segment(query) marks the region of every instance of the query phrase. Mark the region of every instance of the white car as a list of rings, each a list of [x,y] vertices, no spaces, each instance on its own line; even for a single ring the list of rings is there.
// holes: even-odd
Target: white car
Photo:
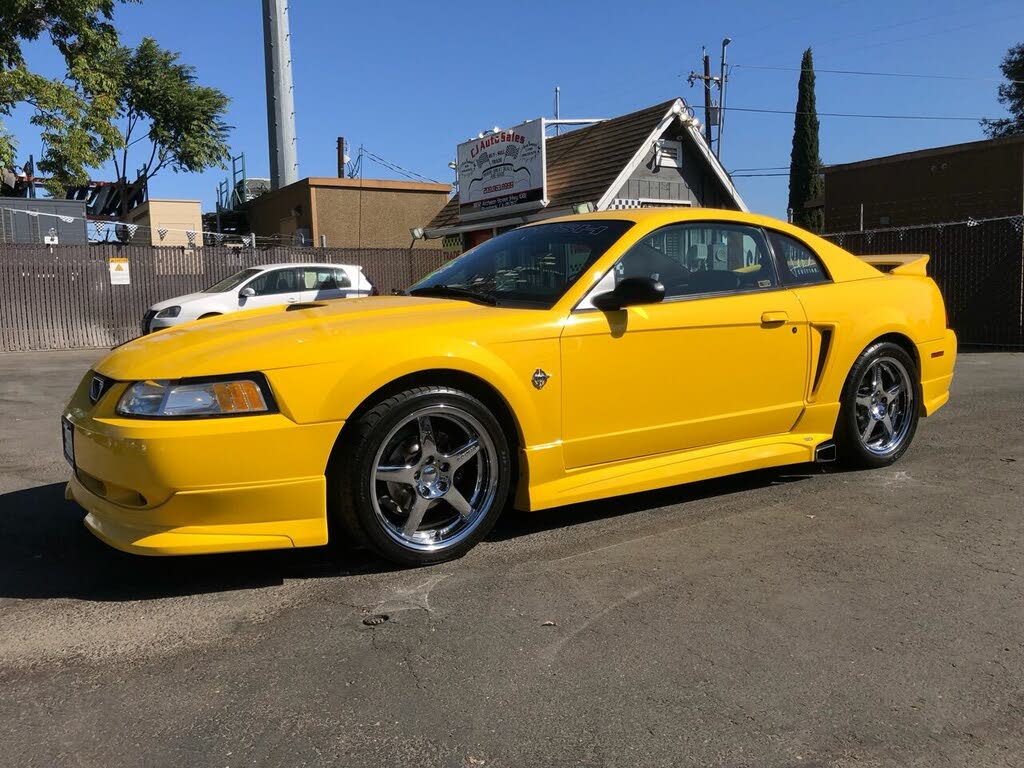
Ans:
[[[258,267],[246,268],[200,292],[178,297],[152,305],[142,321],[142,333],[146,334],[194,320],[250,309],[331,299],[352,298],[374,295],[378,292],[359,266],[330,264],[272,264]]]

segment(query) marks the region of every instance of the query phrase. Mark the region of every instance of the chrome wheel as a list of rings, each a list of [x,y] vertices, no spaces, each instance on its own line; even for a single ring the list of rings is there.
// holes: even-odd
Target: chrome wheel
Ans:
[[[860,441],[865,449],[876,456],[885,456],[897,450],[906,438],[914,420],[914,385],[903,363],[893,357],[883,356],[872,361],[862,376],[857,389],[855,404],[856,426]]]
[[[418,410],[398,424],[385,437],[375,455],[369,491],[373,510],[384,532],[401,546],[419,551],[436,551],[452,547],[472,533],[486,516],[494,503],[498,487],[498,456],[493,439],[477,418],[459,407],[448,405],[435,405]]]

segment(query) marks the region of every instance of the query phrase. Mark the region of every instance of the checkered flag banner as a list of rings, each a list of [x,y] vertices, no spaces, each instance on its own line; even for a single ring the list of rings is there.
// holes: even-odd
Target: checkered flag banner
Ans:
[[[225,234],[217,232],[213,234],[213,238],[216,244],[217,245],[221,245],[225,238]]]
[[[901,241],[903,240],[906,230],[905,228],[899,228],[897,232],[898,232],[898,236]]]
[[[25,210],[24,212],[29,216],[35,218],[39,217],[39,212],[30,210]]]
[[[97,221],[93,221],[94,231],[97,238],[101,238],[105,235],[106,227],[105,222]]]
[[[1017,233],[1021,233],[1024,228],[1024,216],[1013,216],[1010,220],[1011,225]]]
[[[873,231],[867,231],[866,234],[866,240],[869,244],[872,240],[874,235]]]
[[[169,231],[165,228],[161,227],[157,229],[160,240],[163,241]]]
[[[519,147],[513,144],[509,144],[504,151],[506,156],[514,159],[518,157],[519,151]]]
[[[979,225],[979,222],[972,217],[968,217],[967,222],[967,227],[975,227]]]
[[[840,234],[839,236],[838,234],[836,241],[838,245],[842,246],[844,242],[844,235]]]
[[[250,247],[253,241],[251,235],[242,235],[241,240],[244,247]]]
[[[196,239],[196,232],[191,230],[187,230],[186,235],[189,245],[194,247]]]
[[[57,216],[62,222],[67,223],[71,223],[75,221],[75,217],[62,215]]]
[[[124,224],[124,226],[128,234],[128,239],[131,240],[134,236],[138,228],[138,225],[132,223]]]

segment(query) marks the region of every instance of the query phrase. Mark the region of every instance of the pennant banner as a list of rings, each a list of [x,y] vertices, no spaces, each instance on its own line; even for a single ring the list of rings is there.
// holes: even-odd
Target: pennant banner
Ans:
[[[196,232],[191,230],[187,230],[186,235],[189,245],[189,246],[195,247],[196,236]]]
[[[94,227],[94,231],[97,238],[101,238],[104,236],[106,229],[106,222],[94,221],[93,223]]]
[[[133,238],[138,228],[138,225],[131,223],[124,225],[128,233],[128,238],[131,239]]]
[[[242,235],[241,240],[244,247],[250,247],[252,244],[252,235]]]
[[[165,228],[161,227],[157,230],[160,240],[163,241],[169,231]]]
[[[62,222],[67,223],[71,223],[75,221],[75,217],[62,215],[58,215],[58,217]]]

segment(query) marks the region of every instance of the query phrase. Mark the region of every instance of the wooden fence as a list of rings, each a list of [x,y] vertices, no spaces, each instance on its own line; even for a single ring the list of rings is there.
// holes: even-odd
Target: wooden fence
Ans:
[[[141,319],[150,304],[203,289],[243,268],[272,263],[322,262],[359,265],[382,294],[405,288],[442,264],[451,256],[440,250],[414,249],[267,248],[258,250],[223,247],[183,248],[109,245],[71,246],[18,245],[0,244],[0,351],[41,350],[115,346],[139,335]],[[113,257],[128,258],[130,284],[111,285],[109,261]]]

